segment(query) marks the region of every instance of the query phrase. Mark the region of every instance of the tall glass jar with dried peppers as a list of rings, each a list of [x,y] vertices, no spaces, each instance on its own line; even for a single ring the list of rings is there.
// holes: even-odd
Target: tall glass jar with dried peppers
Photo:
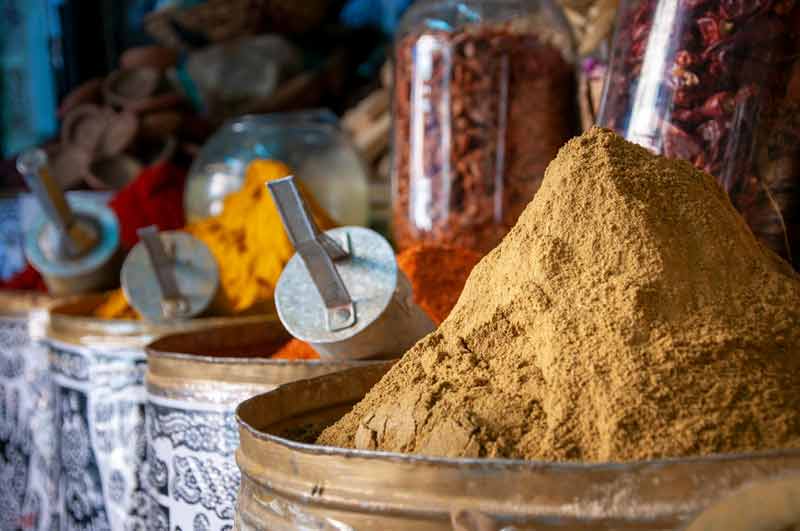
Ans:
[[[793,0],[624,0],[619,10],[610,71],[607,79],[599,123],[618,131],[627,138],[667,156],[685,159],[716,177],[754,232],[765,244],[800,268],[800,61],[800,3]]]
[[[573,38],[562,12],[551,0],[429,0],[416,3],[404,16],[396,42],[393,99],[393,233],[400,250],[417,243],[445,243],[487,252],[501,240],[538,189],[546,167],[562,144],[577,131]]]

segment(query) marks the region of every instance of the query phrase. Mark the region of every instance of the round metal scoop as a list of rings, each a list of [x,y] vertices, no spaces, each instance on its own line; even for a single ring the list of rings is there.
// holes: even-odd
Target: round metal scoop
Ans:
[[[47,154],[39,148],[24,153],[17,159],[17,169],[24,177],[28,186],[35,196],[43,212],[25,238],[25,250],[26,256],[35,269],[41,273],[51,293],[57,295],[67,295],[83,293],[109,287],[115,283],[114,256],[119,248],[119,223],[114,213],[107,207],[84,201],[67,199],[49,171]]]
[[[310,217],[291,176],[268,184],[288,234],[297,252],[284,269],[276,287],[275,300],[280,319],[293,336],[309,343],[322,357],[342,359],[398,358],[419,339],[436,328],[430,318],[414,303],[410,284],[398,267],[391,245],[376,232],[362,227],[347,227],[321,232]]]
[[[177,231],[159,233],[156,227],[152,226],[137,231],[141,241],[131,250],[123,266],[121,276],[123,290],[128,301],[147,321],[160,322],[191,318],[203,313],[212,301],[219,286],[219,271],[216,261],[206,245],[189,234]]]

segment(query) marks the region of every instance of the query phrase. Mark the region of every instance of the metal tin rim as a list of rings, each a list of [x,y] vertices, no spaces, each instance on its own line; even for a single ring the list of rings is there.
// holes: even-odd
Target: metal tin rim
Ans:
[[[57,299],[44,293],[26,291],[8,290],[0,290],[0,317],[22,317],[34,311],[46,309],[58,300]]]
[[[148,356],[164,359],[197,363],[204,363],[218,365],[222,364],[239,365],[273,365],[277,367],[284,366],[309,366],[313,367],[320,366],[334,366],[341,365],[348,368],[353,367],[354,361],[341,360],[331,360],[315,359],[309,360],[305,359],[279,359],[250,357],[234,358],[230,358],[184,353],[157,351],[147,347],[146,349]],[[364,364],[377,362],[363,361]]]
[[[106,299],[104,294],[76,297],[50,307],[47,335],[52,339],[69,343],[83,343],[87,342],[123,340],[134,340],[139,344],[143,339],[149,342],[154,338],[177,332],[190,332],[227,324],[259,322],[264,319],[264,315],[233,317],[208,317],[170,323],[156,323],[127,319],[103,319],[86,315]]]
[[[714,454],[706,456],[693,456],[681,458],[668,458],[622,462],[599,462],[595,463],[557,462],[499,458],[451,458],[433,457],[416,454],[405,454],[394,452],[359,450],[301,443],[261,432],[250,426],[240,419],[237,407],[237,422],[257,439],[277,444],[286,448],[312,455],[321,455],[385,460],[410,463],[464,467],[490,468],[571,469],[605,471],[622,470],[643,465],[659,466],[680,463],[704,463],[742,461],[759,458],[800,457],[800,450],[787,449],[748,453],[722,454]]]

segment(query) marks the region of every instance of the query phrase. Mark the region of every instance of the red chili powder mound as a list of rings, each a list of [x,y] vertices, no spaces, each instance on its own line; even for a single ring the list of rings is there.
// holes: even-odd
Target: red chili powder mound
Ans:
[[[474,251],[458,247],[446,245],[420,244],[409,248],[398,255],[398,265],[408,278],[411,284],[415,302],[430,316],[437,325],[443,322],[457,302],[471,271],[481,258],[480,254]]]
[[[273,359],[301,360],[319,359],[319,355],[309,344],[298,339],[293,339],[289,341],[270,357]]]
[[[183,169],[168,163],[164,163],[145,168],[135,180],[119,191],[109,204],[119,219],[121,232],[120,237],[122,250],[128,251],[139,242],[137,230],[150,225],[156,225],[163,231],[180,229],[185,223],[185,215],[183,205],[183,196],[186,173]]]

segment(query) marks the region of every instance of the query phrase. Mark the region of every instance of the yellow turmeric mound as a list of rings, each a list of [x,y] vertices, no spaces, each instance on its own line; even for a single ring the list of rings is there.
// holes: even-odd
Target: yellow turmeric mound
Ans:
[[[220,274],[220,287],[208,313],[215,316],[232,316],[271,313],[274,309],[273,295],[275,286],[284,266],[294,254],[294,250],[283,228],[279,214],[265,186],[267,182],[290,175],[290,169],[279,161],[255,160],[248,166],[242,188],[225,199],[222,214],[188,225],[184,230],[204,242],[218,263]],[[95,316],[108,319],[131,318],[136,315],[125,299],[122,291],[118,290],[110,295],[107,301],[95,310]],[[315,220],[323,230],[333,227],[334,223],[305,190],[301,184],[297,183]]]
[[[104,302],[94,310],[94,316],[106,319],[141,319],[140,315],[129,304],[122,289],[118,289],[110,293]]]

